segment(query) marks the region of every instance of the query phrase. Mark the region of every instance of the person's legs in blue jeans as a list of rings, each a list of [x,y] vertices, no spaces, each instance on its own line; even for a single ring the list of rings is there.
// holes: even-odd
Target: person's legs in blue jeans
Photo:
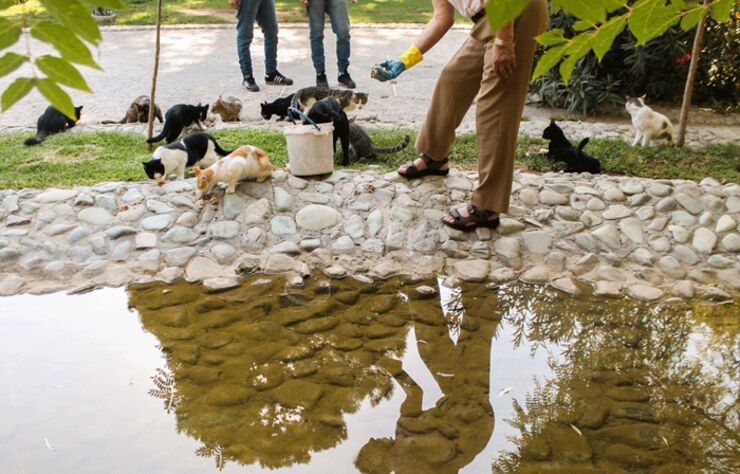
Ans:
[[[336,50],[338,71],[340,75],[348,72],[350,52],[350,22],[348,14],[347,0],[328,0],[327,11],[330,17],[332,29],[336,36]]]
[[[260,4],[256,16],[256,20],[262,31],[264,36],[265,66],[265,72],[267,76],[271,76],[277,72],[277,56],[278,34],[278,26],[274,2],[274,0],[260,0]]]
[[[250,49],[251,42],[253,38],[253,26],[260,4],[264,0],[242,0],[237,11],[237,46],[239,62],[242,75],[244,78],[253,76]]]
[[[320,74],[325,72],[325,58],[323,41],[324,39],[324,26],[326,10],[326,0],[310,0],[307,10],[309,21],[311,52],[311,56],[316,73]]]

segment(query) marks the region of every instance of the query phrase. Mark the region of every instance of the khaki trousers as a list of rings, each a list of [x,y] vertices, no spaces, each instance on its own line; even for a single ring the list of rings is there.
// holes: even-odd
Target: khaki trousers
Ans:
[[[515,22],[515,39],[516,69],[510,77],[503,79],[493,74],[493,35],[487,18],[481,19],[474,27],[469,37],[442,71],[436,84],[428,112],[416,142],[417,150],[436,160],[444,159],[448,155],[455,136],[455,132],[477,95],[476,118],[476,130],[478,150],[479,185],[472,195],[471,203],[479,208],[503,212],[508,211],[513,177],[513,165],[520,122],[530,80],[537,43],[534,38],[545,31],[548,19],[548,8],[546,0],[531,0],[527,7]]]

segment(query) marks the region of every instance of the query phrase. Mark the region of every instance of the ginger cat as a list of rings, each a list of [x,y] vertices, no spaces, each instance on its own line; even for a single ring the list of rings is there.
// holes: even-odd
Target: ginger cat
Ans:
[[[252,177],[261,182],[268,178],[274,170],[283,169],[274,166],[270,161],[268,155],[260,148],[249,145],[244,145],[235,150],[206,169],[192,168],[196,175],[196,186],[203,196],[207,195],[218,182],[224,182],[228,183],[226,194],[234,193],[237,182],[243,179]]]

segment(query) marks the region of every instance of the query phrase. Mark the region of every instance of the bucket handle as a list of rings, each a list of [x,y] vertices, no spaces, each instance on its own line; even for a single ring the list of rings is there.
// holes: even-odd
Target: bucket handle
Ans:
[[[318,130],[321,131],[321,128],[311,119],[298,109],[293,107],[288,107],[288,116],[292,123],[296,124],[293,113],[301,117]]]

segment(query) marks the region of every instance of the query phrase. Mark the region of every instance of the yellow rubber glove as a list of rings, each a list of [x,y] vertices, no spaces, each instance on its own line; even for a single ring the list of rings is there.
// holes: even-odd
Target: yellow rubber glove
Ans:
[[[400,57],[400,61],[404,64],[406,71],[412,67],[422,61],[423,57],[422,53],[416,45],[412,44]]]

